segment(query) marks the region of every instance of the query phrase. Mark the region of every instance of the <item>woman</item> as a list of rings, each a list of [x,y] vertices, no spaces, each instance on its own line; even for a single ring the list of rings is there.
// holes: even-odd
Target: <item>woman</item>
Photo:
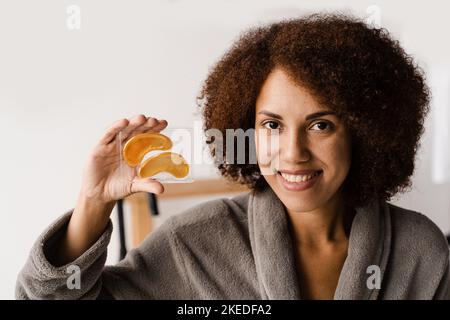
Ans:
[[[429,104],[429,92],[420,69],[384,29],[371,28],[356,18],[337,14],[316,14],[251,30],[239,39],[210,72],[200,95],[205,129],[255,129],[255,143],[247,146],[246,153],[256,149],[258,163],[216,163],[221,174],[229,179],[250,186],[251,192],[231,198],[207,201],[169,219],[115,266],[104,266],[112,226],[109,216],[117,200],[136,192],[163,193],[164,186],[154,179],[137,179],[131,170],[122,177],[119,172],[115,145],[118,132],[124,131],[123,141],[140,132],[161,132],[167,125],[166,121],[142,116],[118,121],[107,131],[94,148],[87,163],[81,191],[76,206],[56,221],[40,236],[18,278],[16,296],[21,299],[63,298],[68,299],[193,299],[449,299],[449,252],[445,238],[437,226],[422,214],[392,205],[387,201],[394,195],[410,186],[415,156]],[[68,288],[68,267],[74,265],[81,270],[80,288]],[[275,146],[260,138],[260,131],[277,138]],[[216,160],[227,155],[212,146],[211,151]]]

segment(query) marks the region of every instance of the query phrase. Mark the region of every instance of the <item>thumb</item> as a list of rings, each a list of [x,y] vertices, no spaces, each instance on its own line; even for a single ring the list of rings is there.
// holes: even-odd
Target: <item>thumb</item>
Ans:
[[[161,182],[160,182],[155,179],[150,177],[151,178],[138,178],[134,180],[133,181],[131,185],[131,193],[144,192],[159,194],[164,192],[164,187]]]

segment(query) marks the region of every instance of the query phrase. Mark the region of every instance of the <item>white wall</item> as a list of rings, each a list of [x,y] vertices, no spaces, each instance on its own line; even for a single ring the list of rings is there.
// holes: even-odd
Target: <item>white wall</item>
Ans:
[[[0,298],[13,299],[15,279],[27,256],[32,244],[40,232],[54,219],[73,206],[80,186],[80,174],[88,151],[106,127],[116,119],[142,113],[166,119],[171,127],[191,127],[195,118],[195,97],[209,68],[243,29],[258,23],[308,12],[312,10],[346,8],[359,15],[365,15],[369,5],[377,5],[381,11],[381,23],[401,39],[403,45],[428,69],[438,64],[450,64],[450,44],[442,39],[444,32],[450,30],[448,15],[450,7],[445,1],[422,2],[392,1],[291,1],[160,0],[156,1],[58,0],[25,1],[21,0],[1,0],[0,5],[0,134],[2,138],[2,156],[0,160],[0,200],[1,206],[0,243],[1,249]],[[450,230],[449,182],[437,185],[431,181],[432,145],[430,130],[426,136],[415,178],[414,190],[396,200],[401,205],[424,212],[446,232]],[[81,8],[81,30],[71,31],[66,26],[66,7],[74,4]],[[114,263],[117,256],[117,235],[111,243],[111,255],[108,261]],[[209,176],[213,171],[206,167],[197,171],[198,175]],[[427,121],[427,128],[433,130],[431,118]]]

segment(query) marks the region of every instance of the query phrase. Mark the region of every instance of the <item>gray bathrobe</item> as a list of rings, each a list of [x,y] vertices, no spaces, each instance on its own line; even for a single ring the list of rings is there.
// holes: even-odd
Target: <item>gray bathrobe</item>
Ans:
[[[124,259],[114,266],[104,266],[112,229],[111,220],[106,230],[94,245],[72,263],[59,267],[52,265],[51,248],[65,229],[72,213],[68,212],[55,221],[36,241],[25,265],[18,276],[16,288],[16,299],[100,299],[104,298],[127,299],[301,299],[301,294],[286,213],[283,205],[271,188],[261,193],[248,192],[234,197],[208,201],[190,208],[181,214],[171,217],[147,237],[140,247],[130,251]],[[350,232],[348,254],[341,272],[334,299],[449,299],[450,290],[449,263],[449,250],[445,237],[437,226],[422,214],[404,209],[385,202],[374,202],[365,207],[358,208]],[[73,274],[70,265],[77,265],[81,271],[80,288],[69,289],[67,279]]]

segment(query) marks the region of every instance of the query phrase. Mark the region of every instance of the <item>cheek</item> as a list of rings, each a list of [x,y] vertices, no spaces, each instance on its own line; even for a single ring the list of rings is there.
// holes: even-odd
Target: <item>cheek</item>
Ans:
[[[268,134],[266,130],[255,130],[255,143],[256,153],[258,164],[263,175],[272,175],[273,173],[272,168],[278,168],[279,160],[279,146],[280,142],[279,137],[275,134]]]
[[[342,139],[340,140],[333,141],[328,144],[323,145],[318,151],[317,156],[325,165],[328,172],[328,177],[340,182],[345,179],[348,173],[350,167],[351,161],[351,149],[349,141],[346,139]]]

